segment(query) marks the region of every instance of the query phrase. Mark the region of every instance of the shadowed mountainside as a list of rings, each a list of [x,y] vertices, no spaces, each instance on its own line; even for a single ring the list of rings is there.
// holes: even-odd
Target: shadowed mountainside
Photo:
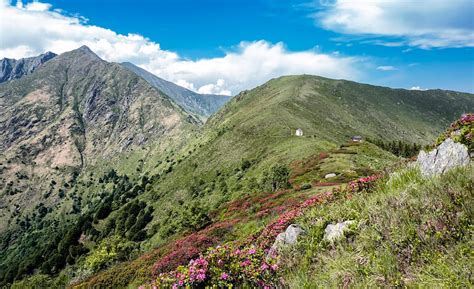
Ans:
[[[158,77],[147,71],[129,62],[122,63],[122,65],[147,81],[153,86],[160,90],[189,112],[194,114],[204,120],[217,111],[228,101],[231,99],[232,96],[207,94],[199,94]]]

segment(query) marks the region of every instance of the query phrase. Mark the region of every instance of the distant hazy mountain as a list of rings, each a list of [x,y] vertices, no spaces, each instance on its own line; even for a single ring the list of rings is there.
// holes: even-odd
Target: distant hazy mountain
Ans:
[[[231,97],[223,95],[203,94],[197,93],[158,77],[151,73],[129,62],[126,62],[121,64],[135,73],[163,92],[189,112],[193,113],[204,119],[205,119],[221,108]]]
[[[20,78],[25,75],[30,74],[35,70],[41,65],[47,61],[57,56],[55,53],[50,52],[46,52],[46,53],[33,57],[18,59],[19,60],[14,59],[4,58],[0,60],[0,83],[11,80]]]

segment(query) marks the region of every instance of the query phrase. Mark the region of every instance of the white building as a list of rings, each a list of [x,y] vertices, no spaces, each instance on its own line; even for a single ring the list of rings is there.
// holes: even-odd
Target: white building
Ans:
[[[296,129],[295,135],[298,136],[303,136],[303,130],[301,128],[297,128],[299,129]]]
[[[354,136],[351,138],[352,142],[361,142],[363,141],[363,137],[361,136]]]

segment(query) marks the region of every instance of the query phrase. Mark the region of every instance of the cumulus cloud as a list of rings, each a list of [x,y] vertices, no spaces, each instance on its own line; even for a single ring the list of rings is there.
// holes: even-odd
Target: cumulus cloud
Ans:
[[[423,48],[448,47],[474,47],[474,2],[470,0],[458,0],[454,1],[438,0],[421,0],[411,1],[389,0],[336,0],[332,3],[320,2],[324,9],[314,15],[320,25],[327,29],[347,34],[371,36],[384,36],[399,39],[400,41],[381,39],[375,40],[375,44],[390,45],[408,45]]]
[[[165,65],[151,61],[142,65],[146,69],[172,81],[184,80],[195,85],[200,93],[207,93],[234,94],[244,89],[252,88],[274,77],[291,74],[314,74],[337,78],[355,79],[360,75],[360,71],[356,68],[359,61],[357,58],[337,56],[317,53],[313,51],[294,52],[288,51],[282,43],[272,44],[265,41],[257,41],[255,42],[242,42],[232,51],[228,51],[225,56],[213,58],[194,60],[185,60],[181,59]]]
[[[244,89],[252,88],[274,77],[290,74],[315,74],[330,77],[357,80],[360,73],[358,66],[360,59],[353,57],[347,57],[337,54],[326,54],[313,50],[296,52],[287,50],[283,43],[274,44],[264,41],[242,42],[228,51],[221,57],[192,60],[182,58],[178,53],[161,49],[159,44],[138,34],[119,34],[109,29],[88,24],[86,19],[80,16],[66,15],[49,4],[36,1],[24,4],[21,0],[14,4],[7,0],[0,0],[0,57],[18,58],[36,55],[48,51],[59,53],[75,49],[85,44],[107,61],[120,62],[128,61],[148,70],[157,75],[192,90],[202,93],[235,94]]]
[[[422,88],[419,86],[414,86],[409,89],[411,90],[415,90],[424,91],[429,89]]]
[[[393,66],[379,66],[375,69],[383,71],[392,71],[397,69]]]

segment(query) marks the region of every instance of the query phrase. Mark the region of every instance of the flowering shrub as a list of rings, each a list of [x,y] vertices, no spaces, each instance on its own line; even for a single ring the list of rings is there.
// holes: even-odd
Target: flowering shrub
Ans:
[[[187,266],[180,266],[174,271],[160,274],[154,283],[149,286],[178,288],[216,286],[220,288],[231,288],[234,284],[246,285],[252,287],[258,287],[269,288],[275,286],[277,281],[275,272],[278,267],[275,259],[266,257],[265,251],[259,248],[252,246],[241,248],[233,244],[228,244],[211,248],[202,256],[189,262]]]
[[[320,193],[309,198],[301,196],[288,198],[290,190],[283,190],[256,196],[247,196],[239,201],[231,202],[227,208],[225,216],[235,218],[230,220],[217,222],[207,228],[178,241],[174,250],[161,257],[154,267],[155,281],[142,288],[202,288],[206,287],[227,288],[238,286],[258,287],[263,288],[277,287],[281,285],[277,277],[278,261],[279,256],[269,256],[268,252],[277,235],[282,232],[309,208],[326,201],[330,200],[341,192],[346,193],[351,193],[369,190],[380,175],[375,175],[352,181],[347,188],[339,187],[335,188],[330,192]],[[217,239],[206,239],[205,236],[211,236],[219,227],[228,228],[237,222],[242,222],[248,219],[247,212],[255,202],[262,206],[252,215],[259,218],[273,214],[278,213],[279,217],[270,223],[260,232],[238,242],[228,242],[223,245],[208,249],[204,254],[198,255],[204,247],[214,246]]]
[[[201,251],[215,244],[217,240],[213,238],[199,234],[193,234],[185,238],[175,242],[174,250],[164,256],[154,265],[153,270],[154,274],[156,274],[174,269],[177,266],[196,256],[198,256]]]
[[[356,180],[349,182],[347,188],[349,192],[353,192],[353,193],[371,189],[375,181],[381,177],[381,175],[371,175],[371,176],[360,178]]]
[[[279,218],[268,225],[261,233],[250,237],[239,244],[235,243],[230,243],[210,249],[204,254],[192,260],[186,265],[179,266],[172,272],[162,273],[181,260],[181,265],[187,257],[196,253],[196,248],[186,242],[180,241],[181,247],[167,255],[154,265],[154,271],[157,277],[153,283],[146,285],[141,288],[158,288],[167,287],[176,288],[197,287],[216,286],[220,288],[224,288],[236,285],[246,285],[253,287],[269,288],[278,285],[277,273],[278,265],[278,256],[267,256],[268,249],[273,243],[277,235],[286,229],[286,227],[302,214],[305,209],[332,197],[332,192],[319,194],[299,203],[289,202],[290,207],[282,207],[286,212],[281,214]],[[187,251],[191,248],[192,253],[182,257],[180,252]],[[190,236],[185,241],[198,241]]]
[[[469,113],[463,115],[460,119],[451,124],[450,128],[443,134],[437,139],[436,145],[438,145],[448,138],[452,138],[456,142],[462,143],[467,146],[469,150],[474,150],[474,113]]]
[[[259,248],[266,249],[270,247],[273,243],[277,235],[282,232],[298,217],[302,215],[304,210],[307,208],[331,198],[333,196],[332,192],[326,192],[314,196],[295,206],[291,209],[284,213],[279,216],[279,218],[269,224],[258,236],[254,236],[247,241],[257,244]]]

